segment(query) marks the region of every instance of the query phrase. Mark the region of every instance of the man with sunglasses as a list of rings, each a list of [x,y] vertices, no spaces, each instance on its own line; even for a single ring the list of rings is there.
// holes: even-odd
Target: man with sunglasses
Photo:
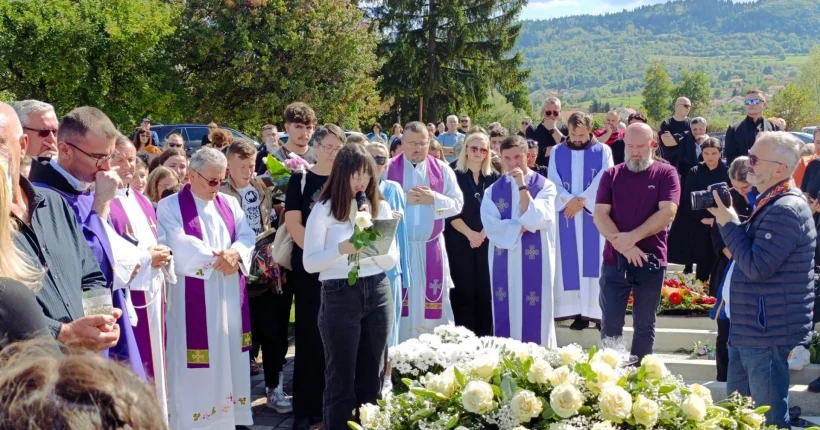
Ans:
[[[520,129],[516,134],[522,137],[526,138],[527,134],[527,130],[528,130],[533,120],[529,117],[524,117],[522,120],[521,124]]]
[[[762,132],[749,151],[747,181],[762,193],[757,196],[755,209],[748,220],[741,222],[735,210],[714,191],[715,207],[708,210],[715,216],[723,241],[733,259],[723,280],[722,295],[725,312],[731,323],[728,342],[728,359],[727,392],[739,391],[741,395],[752,397],[756,404],[770,405],[771,409],[766,414],[767,425],[774,425],[778,428],[790,428],[788,405],[790,379],[788,357],[793,348],[808,341],[809,331],[813,328],[812,313],[814,302],[814,260],[816,241],[816,230],[811,210],[802,192],[794,184],[791,178],[799,159],[802,144],[796,137],[784,132]]]
[[[185,152],[184,144],[184,140],[181,134],[177,133],[173,133],[165,137],[166,141],[162,149],[163,152],[169,149],[177,149]]]
[[[468,134],[469,130],[472,126],[470,117],[466,115],[462,115],[460,118],[459,123],[459,127],[458,131],[466,136]]]
[[[14,108],[19,118],[23,128],[24,135],[28,142],[28,148],[26,154],[35,160],[44,161],[48,160],[57,154],[57,138],[59,123],[56,114],[52,105],[36,100],[24,100],[14,104]]]
[[[563,141],[564,138],[568,133],[567,125],[559,123],[561,111],[561,101],[555,97],[551,97],[544,101],[541,112],[543,120],[536,126],[530,126],[526,134],[527,139],[532,139],[538,142],[539,151],[536,163],[537,165],[548,166],[550,154],[554,146]]]
[[[725,138],[724,153],[728,163],[731,163],[736,157],[748,155],[750,149],[754,144],[759,133],[767,131],[781,131],[780,127],[776,124],[769,121],[764,117],[764,112],[767,106],[767,101],[766,97],[762,91],[754,89],[747,92],[744,102],[744,107],[747,114],[745,119],[737,123],[730,125],[727,129]]]
[[[660,156],[667,161],[673,166],[677,166],[680,149],[680,145],[691,133],[689,113],[691,109],[691,101],[685,97],[679,97],[675,102],[673,116],[662,122],[658,133],[662,143],[659,147]]]

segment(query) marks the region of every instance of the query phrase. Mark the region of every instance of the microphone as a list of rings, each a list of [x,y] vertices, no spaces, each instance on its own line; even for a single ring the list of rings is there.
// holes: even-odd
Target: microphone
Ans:
[[[362,191],[358,191],[356,194],[356,203],[359,211],[366,211],[367,199],[365,193]]]

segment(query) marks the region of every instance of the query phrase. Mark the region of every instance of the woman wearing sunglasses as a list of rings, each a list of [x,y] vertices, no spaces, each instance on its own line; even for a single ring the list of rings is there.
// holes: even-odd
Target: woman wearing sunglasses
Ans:
[[[150,131],[151,130],[139,129],[135,134],[134,138],[133,143],[138,152],[144,152],[148,154],[152,157],[162,154],[162,149],[157,146]]]
[[[493,335],[490,278],[488,260],[488,243],[479,212],[485,190],[497,180],[500,175],[491,168],[490,144],[489,137],[483,133],[474,133],[467,137],[457,160],[455,171],[457,182],[464,196],[464,204],[461,214],[448,220],[444,234],[454,288],[451,293],[452,305],[456,324],[465,326],[480,336]]]

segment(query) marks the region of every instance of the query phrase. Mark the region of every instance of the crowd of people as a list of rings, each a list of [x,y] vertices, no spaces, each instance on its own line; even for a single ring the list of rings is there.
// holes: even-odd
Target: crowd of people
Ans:
[[[527,116],[513,133],[496,123],[477,127],[468,116],[448,116],[445,122],[394,124],[389,137],[376,122],[369,134],[348,133],[332,123],[317,127],[317,115],[307,103],[293,102],[282,113],[288,141],[280,143],[278,126],[264,125],[260,147],[212,124],[199,149],[189,157],[182,135],[172,133],[160,142],[147,117],[129,139],[98,108],[78,107],[59,119],[50,104],[29,100],[0,107],[0,318],[0,421],[28,418],[43,428],[89,421],[99,428],[123,426],[182,429],[225,429],[252,425],[250,376],[259,372],[258,355],[263,354],[267,407],[294,416],[293,429],[346,429],[359,404],[374,403],[390,383],[389,348],[448,323],[465,326],[480,336],[501,336],[556,348],[556,321],[569,320],[573,330],[598,329],[603,341],[621,338],[631,295],[634,333],[629,352],[636,361],[653,352],[656,319],[667,263],[682,263],[720,299],[712,314],[718,331],[717,380],[770,407],[768,423],[788,428],[788,354],[805,341],[813,322],[820,151],[779,130],[782,125],[764,118],[765,94],[751,90],[745,98],[746,118],[728,129],[725,142],[707,135],[707,120],[688,116],[692,103],[684,96],[675,102],[675,114],[654,131],[643,115],[608,112],[601,130],[581,111],[563,118],[560,99],[546,99],[537,125]],[[397,225],[388,249],[365,256],[355,237],[360,214]],[[286,395],[283,379],[291,306],[295,303],[295,355],[292,396]],[[268,156],[293,168],[286,186],[269,179]],[[98,297],[110,297],[108,312],[89,305]],[[94,403],[79,394],[83,389],[103,394]],[[68,413],[80,403],[87,418]],[[107,376],[115,386],[96,387]],[[709,202],[693,204],[695,194]]]

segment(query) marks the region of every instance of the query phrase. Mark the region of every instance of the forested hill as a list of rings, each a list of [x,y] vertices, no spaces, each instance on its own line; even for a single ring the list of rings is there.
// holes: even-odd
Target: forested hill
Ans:
[[[574,91],[617,85],[617,92],[630,92],[640,89],[645,68],[648,62],[654,59],[659,60],[674,78],[685,68],[704,68],[714,87],[722,87],[718,81],[737,74],[746,75],[766,61],[788,68],[791,57],[807,54],[811,47],[820,42],[820,0],[759,0],[754,3],[733,3],[728,0],[680,0],[599,16],[578,16],[524,22],[517,48],[523,52],[525,66],[532,71],[529,87],[530,91],[570,89]]]

